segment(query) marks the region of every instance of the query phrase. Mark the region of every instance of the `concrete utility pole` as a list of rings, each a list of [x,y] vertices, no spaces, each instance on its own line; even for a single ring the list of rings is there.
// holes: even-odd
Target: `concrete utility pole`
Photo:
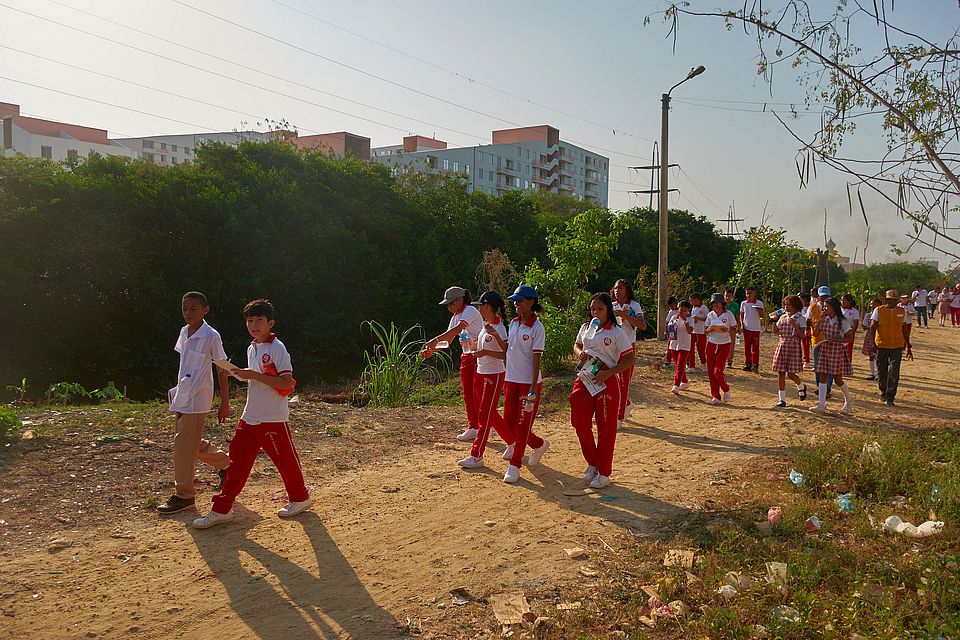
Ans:
[[[705,72],[705,67],[701,65],[690,69],[685,79],[676,84],[667,92],[662,95],[662,119],[660,153],[659,226],[658,240],[659,244],[658,267],[657,302],[658,311],[657,318],[657,333],[659,339],[666,339],[666,323],[668,291],[667,276],[668,248],[668,139],[670,94],[672,90],[689,80]]]

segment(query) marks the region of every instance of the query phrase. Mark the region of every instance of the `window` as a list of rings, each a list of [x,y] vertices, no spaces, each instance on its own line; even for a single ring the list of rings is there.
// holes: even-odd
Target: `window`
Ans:
[[[488,180],[492,181],[494,178],[494,173],[492,170],[488,170]]]
[[[436,168],[437,164],[437,158],[433,156],[426,156],[426,164],[428,168]]]
[[[525,151],[525,158],[528,159],[530,158],[530,151],[531,150],[527,149]]]
[[[184,147],[183,150],[185,155],[189,155],[191,152],[191,148],[189,147]]]
[[[450,166],[449,165],[449,161],[448,159],[444,159],[443,162],[443,169],[445,170],[449,170]]]
[[[522,151],[523,150],[519,147],[517,147],[517,156],[520,157],[521,157]]]
[[[173,152],[177,152],[178,150],[178,145],[174,145],[171,145],[171,151]]]
[[[519,177],[515,177],[514,180],[514,186],[518,188],[520,187],[520,179]]]
[[[173,164],[177,164],[178,162],[178,161],[176,157],[171,157],[171,160]]]
[[[45,159],[52,159],[52,147],[48,146],[41,146],[41,157]]]
[[[524,189],[529,189],[530,185],[529,181],[528,180],[524,180]]]
[[[154,142],[150,140],[144,140],[142,144],[143,148],[146,149],[154,149]]]
[[[161,142],[160,144],[160,148],[161,150],[165,150],[167,149],[167,145],[165,142]]]
[[[78,159],[78,151],[75,149],[69,149],[67,152],[67,160],[70,162],[76,162]]]
[[[454,161],[453,164],[453,171],[455,172],[459,172],[459,163],[458,161]]]
[[[466,164],[465,166],[464,173],[468,175],[470,175],[470,173],[471,169],[469,164]]]

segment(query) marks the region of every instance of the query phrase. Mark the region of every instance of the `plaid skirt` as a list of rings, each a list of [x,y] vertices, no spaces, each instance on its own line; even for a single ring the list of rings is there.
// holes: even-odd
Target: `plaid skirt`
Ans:
[[[849,376],[853,374],[852,367],[845,343],[833,341],[823,342],[820,348],[816,371],[821,374]]]
[[[787,337],[781,336],[774,352],[772,364],[772,371],[788,373],[800,373],[803,369],[803,357],[800,339],[795,335]]]
[[[868,328],[865,333],[862,346],[861,353],[864,355],[870,356],[873,355],[875,344],[872,338],[871,333]]]

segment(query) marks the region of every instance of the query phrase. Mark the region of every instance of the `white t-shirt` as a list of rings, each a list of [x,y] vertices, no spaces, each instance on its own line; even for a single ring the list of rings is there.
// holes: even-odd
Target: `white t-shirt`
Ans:
[[[170,403],[169,411],[192,414],[210,412],[214,394],[212,360],[227,360],[219,333],[204,321],[192,336],[188,336],[189,325],[182,328],[174,348],[180,355],[177,386],[169,390],[168,397]]]
[[[914,291],[912,295],[912,301],[916,306],[925,307],[927,304],[927,290],[921,288]]]
[[[532,376],[533,353],[543,353],[545,342],[545,330],[542,323],[534,315],[529,322],[520,322],[519,315],[511,323],[509,330],[505,381],[513,383],[530,384]],[[542,373],[538,373],[538,381],[542,381]]]
[[[626,305],[622,305],[618,302],[614,302],[613,305],[614,311],[620,311],[624,309],[628,309],[632,310],[636,317],[642,317],[644,314],[643,310],[640,304],[634,300],[632,300]],[[636,338],[636,328],[624,319],[618,318],[619,322],[621,328],[627,336],[631,343],[635,342]]]
[[[676,338],[669,341],[668,348],[675,351],[689,351],[691,346],[692,338],[691,334],[684,328],[685,324],[693,328],[694,322],[692,317],[688,316],[685,320],[675,315],[667,324],[674,324],[676,328]]]
[[[287,423],[289,415],[288,400],[275,389],[256,380],[249,380],[246,404],[241,417],[246,424],[253,425],[264,423]],[[279,376],[285,373],[292,373],[291,359],[284,344],[272,334],[264,343],[252,342],[247,348],[248,368],[270,376]]]
[[[905,311],[905,317],[904,324],[911,325],[913,324],[913,319],[916,312],[913,304],[909,302],[906,304],[899,304],[899,306],[903,307]]]
[[[938,295],[938,302],[944,302],[951,303],[954,297],[948,292],[944,291]]]
[[[467,322],[466,330],[474,342],[478,342],[479,334],[483,327],[483,319],[478,309],[471,305],[466,305],[459,313],[452,316],[448,326],[448,330],[452,329],[457,326],[463,321]]]
[[[622,356],[635,350],[633,344],[621,326],[611,323],[601,327],[594,332],[590,323],[584,323],[578,331],[576,342],[582,345],[585,353],[598,359],[609,368],[615,367]]]
[[[937,291],[929,291],[927,295],[927,307],[931,307],[935,305],[937,301]]]
[[[705,333],[705,321],[710,311],[706,305],[700,304],[702,305],[693,307],[691,311],[691,316],[694,320],[694,333],[701,335]]]
[[[851,328],[853,328],[853,323],[860,320],[860,316],[858,310],[852,307],[851,308],[842,310],[844,316],[847,320]]]
[[[715,311],[710,311],[705,322],[705,327],[718,326],[722,326],[727,330],[738,327],[737,320],[731,312],[725,310],[723,313],[718,316]],[[714,344],[728,344],[732,341],[728,330],[724,332],[711,332],[707,334],[707,341]]]
[[[490,356],[483,356],[477,359],[477,373],[487,375],[505,373],[505,362],[498,358]],[[502,353],[503,351],[495,337],[484,326],[479,335],[477,346],[478,350],[488,350]],[[504,322],[498,318],[496,322],[491,324],[496,332],[502,340],[507,341],[507,331]]]
[[[667,315],[666,319],[666,323],[668,324],[679,314],[679,310],[677,309],[669,309]]]
[[[761,317],[764,307],[763,302],[758,299],[753,302],[743,301],[740,306],[741,312],[743,316],[743,329],[756,332],[761,331]]]
[[[960,295],[956,292],[952,292],[950,295],[950,306],[953,308],[960,308]]]

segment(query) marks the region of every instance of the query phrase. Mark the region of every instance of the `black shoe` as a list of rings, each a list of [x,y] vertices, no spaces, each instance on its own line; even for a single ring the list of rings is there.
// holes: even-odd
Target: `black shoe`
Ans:
[[[174,495],[168,499],[166,503],[162,504],[157,507],[157,511],[162,514],[167,515],[176,513],[195,506],[195,498],[184,499]]]
[[[887,406],[895,406],[894,399],[892,398],[888,398],[884,400],[884,404]]]
[[[783,408],[787,406],[787,404],[784,400],[780,400],[773,406],[776,408]]]
[[[747,365],[743,367],[742,370],[746,372],[750,372],[752,370],[750,365]]]
[[[805,384],[798,390],[799,396],[799,400],[804,402],[807,398],[807,388]]]
[[[214,492],[215,491],[219,492],[221,490],[226,479],[226,468],[221,469],[217,469],[217,473],[219,480],[217,484],[214,488]]]
[[[752,370],[753,373],[758,373],[759,371],[759,366],[757,365],[753,365]]]

